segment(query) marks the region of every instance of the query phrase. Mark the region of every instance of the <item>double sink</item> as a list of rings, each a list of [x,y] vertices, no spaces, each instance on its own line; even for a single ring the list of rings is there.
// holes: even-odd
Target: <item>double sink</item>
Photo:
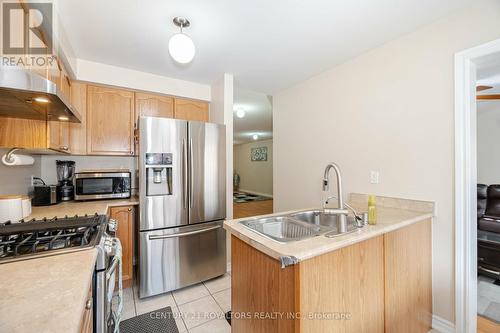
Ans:
[[[338,235],[338,236],[352,232],[358,229],[355,222],[355,217],[347,216],[347,231],[341,232],[339,226],[339,214],[330,214],[318,209],[305,211],[284,215],[244,220],[239,222],[240,223],[251,230],[277,242],[286,243],[305,239],[326,234],[330,237]]]

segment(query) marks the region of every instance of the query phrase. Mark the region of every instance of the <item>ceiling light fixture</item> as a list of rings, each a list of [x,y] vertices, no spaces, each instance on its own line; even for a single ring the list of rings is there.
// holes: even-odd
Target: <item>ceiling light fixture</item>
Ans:
[[[61,121],[67,121],[70,119],[66,116],[60,116],[57,118]]]
[[[236,116],[239,118],[244,118],[246,113],[244,108],[242,107],[238,107],[236,110]]]
[[[252,136],[253,140],[258,140],[259,136],[256,134],[255,134]]]
[[[190,22],[186,18],[182,17],[176,17],[173,19],[173,23],[180,28],[180,32],[175,34],[170,38],[168,47],[170,55],[175,61],[181,64],[185,64],[189,63],[193,60],[195,53],[195,46],[191,38],[187,35],[183,33],[183,28],[186,28],[190,26]]]

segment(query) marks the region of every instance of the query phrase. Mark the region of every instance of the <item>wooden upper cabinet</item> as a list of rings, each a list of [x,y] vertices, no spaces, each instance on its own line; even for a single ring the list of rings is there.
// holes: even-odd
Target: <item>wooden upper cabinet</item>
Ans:
[[[87,103],[87,86],[85,83],[77,82],[72,82],[70,88],[71,103],[74,108],[80,113],[81,117],[81,123],[70,123],[70,145],[72,154],[81,155],[87,155],[87,131],[86,127]]]
[[[113,88],[96,86],[88,86],[87,95],[87,153],[92,155],[134,155],[134,93],[131,91]]]
[[[197,101],[179,98],[175,98],[174,107],[174,115],[176,119],[181,119],[195,121],[199,121],[208,122],[209,116],[209,106],[207,102]]]
[[[62,121],[47,121],[47,148],[58,151],[67,153],[71,153],[70,142],[70,123]]]
[[[136,120],[140,116],[150,116],[159,117],[174,118],[174,98],[171,97],[154,94],[139,92],[135,92],[135,106]]]

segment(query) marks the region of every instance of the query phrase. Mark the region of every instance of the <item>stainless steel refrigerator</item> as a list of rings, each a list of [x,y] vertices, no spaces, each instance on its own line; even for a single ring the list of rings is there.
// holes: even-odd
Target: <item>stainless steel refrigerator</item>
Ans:
[[[141,298],[163,293],[203,281],[224,274],[226,270],[226,236],[222,225],[226,215],[226,190],[225,125],[152,117],[139,117],[139,173],[140,217],[138,242],[139,248],[139,294]]]

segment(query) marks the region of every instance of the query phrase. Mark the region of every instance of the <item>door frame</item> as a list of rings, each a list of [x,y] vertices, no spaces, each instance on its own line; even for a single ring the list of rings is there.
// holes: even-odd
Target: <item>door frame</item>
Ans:
[[[500,52],[500,39],[468,49],[455,54],[455,332],[460,333],[476,332],[477,322],[477,188],[476,118],[476,63],[485,57]]]

